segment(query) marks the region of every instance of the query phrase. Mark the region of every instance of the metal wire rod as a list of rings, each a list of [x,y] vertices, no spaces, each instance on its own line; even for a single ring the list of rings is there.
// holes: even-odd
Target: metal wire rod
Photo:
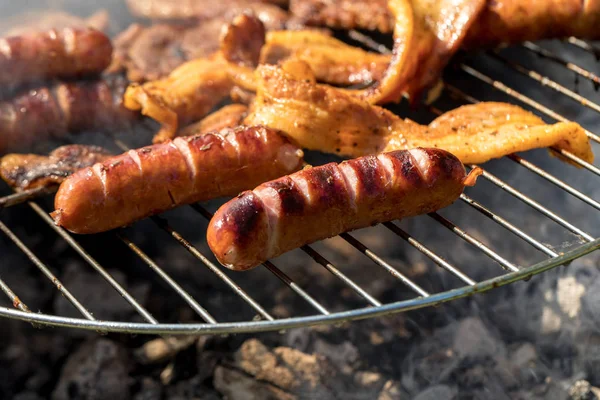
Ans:
[[[121,286],[98,262],[87,253],[79,243],[77,243],[67,231],[56,225],[52,219],[40,206],[32,202],[28,202],[29,206],[53,229],[89,264],[128,302],[146,321],[153,324],[157,324],[159,322]]]
[[[534,53],[539,56],[546,58],[561,65],[582,77],[591,81],[596,85],[600,85],[600,78],[593,73],[575,64],[570,62],[533,42],[527,41],[521,44],[526,49]],[[582,48],[595,54],[597,53],[590,45],[578,39],[573,38],[568,40],[570,43]]]
[[[24,312],[31,312],[29,308],[20,299],[4,281],[0,278],[0,288],[7,296],[12,303],[14,307]]]
[[[401,281],[412,290],[423,297],[428,297],[429,293],[427,292],[400,272],[394,268],[370,250],[362,243],[348,233],[338,235],[358,250],[364,254],[376,264],[384,269],[397,279]]]
[[[522,193],[487,171],[482,169],[482,176],[500,188],[546,216],[575,234],[585,239],[585,241],[591,241],[595,238],[578,228],[572,224],[543,206],[539,203]],[[471,168],[478,167],[471,164]]]
[[[50,270],[5,224],[0,220],[0,228],[17,246],[34,264],[54,285],[61,294],[88,320],[95,320],[91,313],[81,304],[63,284]]]
[[[210,270],[214,273],[234,291],[239,296],[256,311],[263,317],[272,322],[274,319],[264,308],[241,288],[218,267],[207,258],[187,240],[170,226],[165,219],[155,216],[150,218],[155,222],[155,224],[168,233],[189,252],[198,259]]]
[[[488,55],[521,74],[530,78],[541,84],[542,86],[546,86],[566,96],[582,105],[600,113],[600,105],[580,95],[551,79],[521,65],[508,59],[496,51],[494,52],[488,52]]]
[[[585,41],[575,37],[571,36],[572,37],[567,38],[567,42],[594,55],[598,58],[600,54],[600,48],[596,47]]]
[[[565,191],[589,205],[599,210],[600,210],[600,203],[598,202],[557,178],[553,175],[545,171],[539,167],[517,155],[513,154],[508,156],[509,159],[531,171]]]
[[[55,193],[57,189],[56,187],[47,188],[45,187],[39,187],[32,189],[26,190],[11,194],[0,198],[0,209],[12,206],[38,198],[44,195]]]
[[[558,254],[520,229],[482,205],[463,193],[459,198],[482,214],[496,222],[531,245],[535,248],[543,252],[551,257],[557,257]]]
[[[409,243],[413,247],[425,255],[442,268],[448,271],[465,283],[469,285],[474,285],[478,283],[469,277],[457,268],[451,265],[451,264],[421,243],[405,231],[392,222],[385,222],[383,225]]]
[[[508,271],[515,272],[520,269],[502,257],[485,245],[447,219],[435,212],[427,214],[432,218],[467,242],[478,248],[480,250],[486,255],[498,263],[503,268]]]
[[[116,233],[117,237],[139,257],[173,289],[197,314],[207,322],[212,324],[217,323],[216,319],[203,307],[167,273],[161,268],[144,252],[121,232]]]
[[[383,304],[370,295],[363,289],[357,284],[349,278],[338,269],[320,254],[311,247],[309,245],[301,246],[301,249],[317,262],[325,268],[331,273],[342,281],[359,295],[368,301],[372,305],[377,307]]]

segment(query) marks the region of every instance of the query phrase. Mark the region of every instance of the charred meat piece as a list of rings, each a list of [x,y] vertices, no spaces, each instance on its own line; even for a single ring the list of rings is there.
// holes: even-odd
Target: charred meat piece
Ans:
[[[478,171],[467,177],[463,164],[453,155],[441,149],[410,149],[368,156],[336,164],[332,163],[308,169],[262,184],[253,190],[244,192],[221,207],[210,221],[207,234],[208,244],[220,263],[233,270],[247,270],[295,248],[351,230],[368,227],[379,223],[432,212],[445,207],[456,201],[466,185],[473,185]]]
[[[13,88],[31,82],[56,78],[77,78],[99,74],[110,64],[112,55],[112,46],[109,38],[101,32],[90,28],[78,29],[64,28],[60,30],[52,30],[41,33],[31,33],[15,36],[0,39],[0,86]]]
[[[262,22],[257,17],[247,14],[240,14],[229,24],[225,26],[220,38],[220,49],[224,58],[228,61],[239,65],[251,67],[256,67],[259,61],[261,50],[265,42],[265,28]]]
[[[252,11],[265,25],[268,30],[284,29],[288,19],[288,15],[286,11],[268,2],[256,0],[223,0],[219,1],[207,0],[127,0],[127,4],[130,10],[135,16],[158,20],[208,20],[218,18],[228,21],[233,17],[246,11]]]
[[[0,177],[12,187],[23,190],[41,187],[48,187],[57,186],[65,179],[79,169],[91,166],[112,156],[107,150],[96,146],[74,145],[61,146],[46,156],[31,154],[8,154],[0,159]]]
[[[388,8],[388,0],[290,0],[290,12],[296,17],[307,25],[318,26],[326,26],[337,29],[350,29],[357,28],[371,30],[377,30],[383,33],[391,33],[394,28],[394,19]]]
[[[179,138],[169,142],[133,150],[76,172],[62,183],[55,198],[55,210],[52,215],[58,225],[76,233],[97,233],[130,224],[139,219],[182,205],[224,196],[231,196],[271,179],[296,171],[302,165],[303,152],[274,130],[261,127],[240,127],[210,134]]]
[[[0,103],[0,154],[10,150],[25,148],[35,142],[51,137],[62,137],[68,133],[75,133],[86,130],[108,131],[128,127],[131,121],[136,118],[136,114],[124,108],[122,104],[122,97],[127,83],[124,78],[112,76],[97,80],[66,83],[59,83],[26,91]]]
[[[147,27],[137,24],[132,25],[114,40],[115,54],[109,70],[113,72],[126,71],[128,77],[131,81],[140,82],[163,78],[186,61],[210,56],[219,49],[219,37],[225,21],[214,19],[192,26],[186,26],[162,23]]]
[[[558,38],[572,36],[593,39],[600,37],[597,26],[600,21],[600,2],[593,0],[495,0],[485,2],[482,12],[466,35],[463,43],[466,48],[492,47],[504,43],[518,43],[528,40],[532,41],[547,38]],[[390,33],[394,28],[394,14],[387,8],[387,0],[290,0],[290,11],[297,18],[308,25],[348,29],[356,28],[360,29],[377,30],[384,33]],[[412,0],[411,2],[415,8],[425,8],[433,0]],[[431,21],[430,25],[435,25],[436,21]]]
[[[387,151],[420,147],[434,147],[446,150],[457,156],[464,163],[480,163],[509,154],[532,149],[555,146],[568,151],[588,162],[594,159],[590,144],[583,128],[575,123],[557,123],[550,125],[535,115],[519,107],[507,103],[485,102],[461,107],[443,114],[428,125],[421,125],[407,119],[402,119],[389,111],[352,96],[340,89],[312,82],[303,75],[298,79],[287,70],[273,66],[261,65],[258,69],[259,78],[256,99],[251,112],[244,123],[265,125],[283,132],[304,148],[347,156],[355,157]]]

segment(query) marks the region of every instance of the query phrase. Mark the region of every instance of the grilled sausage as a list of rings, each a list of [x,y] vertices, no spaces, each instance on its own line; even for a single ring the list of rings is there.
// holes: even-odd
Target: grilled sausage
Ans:
[[[462,192],[465,185],[473,185],[477,172],[465,177],[465,168],[457,158],[444,150],[419,148],[366,156],[337,164],[331,163],[317,167],[309,168],[261,185],[251,191],[246,191],[224,205],[216,212],[209,225],[207,234],[208,244],[220,263],[233,270],[246,270],[292,249],[351,230],[370,226],[378,223],[431,212],[447,206],[454,202]]]
[[[223,130],[219,133],[177,138],[172,141],[133,150],[78,171],[62,183],[55,198],[55,210],[52,214],[56,224],[76,233],[97,233],[126,225],[142,218],[168,210],[177,206],[224,196],[231,196],[269,180],[292,172],[300,168],[303,152],[274,130],[257,126]]]
[[[123,78],[115,76],[97,80],[57,84],[28,90],[0,103],[0,153],[10,150],[21,149],[41,140],[51,137],[61,137],[70,132],[74,133],[86,130],[111,130],[128,127],[131,122],[137,118],[137,113],[127,110],[122,104],[122,96],[128,83]]]
[[[0,85],[14,87],[26,83],[45,79],[58,78],[76,78],[100,73],[110,64],[112,55],[112,46],[109,38],[101,32],[91,28],[64,28],[60,30],[53,30],[37,33],[32,33],[0,39]]]

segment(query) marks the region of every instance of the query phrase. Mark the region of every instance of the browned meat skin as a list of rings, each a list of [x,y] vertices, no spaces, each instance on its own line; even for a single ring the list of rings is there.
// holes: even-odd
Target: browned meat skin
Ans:
[[[85,19],[62,11],[54,10],[45,10],[43,11],[35,11],[25,12],[9,18],[3,18],[0,22],[0,33],[4,36],[15,36],[30,33],[48,31],[52,29],[75,28],[84,28],[89,27],[94,28],[100,31],[104,31],[108,28],[109,16],[107,10],[100,10]]]
[[[47,156],[32,154],[8,154],[0,159],[0,177],[12,187],[23,190],[41,187],[50,187],[57,186],[69,176],[79,169],[91,166],[112,156],[107,150],[96,146],[74,145],[68,145],[57,148]]]
[[[241,104],[231,104],[223,107],[195,123],[187,126],[179,132],[178,136],[190,136],[194,135],[221,131],[222,129],[231,128],[241,125],[243,120],[246,116],[248,111],[248,106]]]
[[[503,43],[517,43],[529,40],[574,36],[591,39],[600,38],[600,30],[596,29],[600,21],[600,0],[487,0],[482,12],[466,35],[464,42],[464,48],[483,48],[496,46]],[[327,26],[332,28],[377,30],[384,33],[390,33],[394,27],[393,17],[387,7],[387,0],[290,0],[290,11],[297,18],[308,25]],[[421,0],[412,0],[413,4],[420,5]]]
[[[265,42],[265,28],[261,21],[255,16],[243,13],[233,19],[233,21],[224,28],[220,40],[220,49],[224,58],[228,61],[239,65],[251,67],[256,67],[259,61],[261,50]]]
[[[0,85],[6,87],[16,87],[26,83],[55,78],[77,78],[99,74],[110,64],[112,55],[112,46],[109,38],[101,32],[91,28],[83,29],[64,28],[60,30],[52,30],[41,33],[32,33],[9,37],[0,39]]]
[[[261,185],[251,191],[246,191],[220,208],[209,223],[207,237],[209,246],[221,264],[233,270],[245,270],[256,266],[269,259],[306,244],[334,236],[347,231],[366,227],[383,222],[431,212],[447,206],[454,202],[463,190],[465,183],[473,184],[472,179],[466,182],[465,169],[461,162],[450,153],[437,149],[412,149],[373,155],[347,161],[340,164],[332,163],[303,170]]]
[[[219,17],[228,20],[241,13],[248,10],[254,12],[265,25],[268,30],[284,29],[289,15],[282,9],[268,2],[256,0],[222,0],[218,1],[208,0],[127,0],[127,4],[130,10],[135,16],[148,18],[158,20],[207,20]]]
[[[97,233],[130,224],[139,219],[182,205],[224,196],[231,196],[265,181],[296,171],[302,164],[302,151],[291,144],[275,130],[261,127],[241,127],[216,133],[178,138],[172,141],[131,151],[78,171],[62,183],[55,198],[55,210],[52,214],[57,224],[75,233]]]
[[[383,33],[392,33],[394,26],[394,22],[387,7],[387,0],[290,0],[290,10],[292,14],[300,20],[308,25],[319,26],[326,26],[338,29],[347,29],[360,28],[370,30],[377,30]]]
[[[21,148],[25,148],[35,142],[51,137],[61,137],[69,132],[74,133],[86,130],[96,130],[107,131],[127,127],[136,115],[122,106],[122,98],[127,83],[122,77],[106,77],[99,80],[62,83],[28,90],[0,103],[0,154]]]

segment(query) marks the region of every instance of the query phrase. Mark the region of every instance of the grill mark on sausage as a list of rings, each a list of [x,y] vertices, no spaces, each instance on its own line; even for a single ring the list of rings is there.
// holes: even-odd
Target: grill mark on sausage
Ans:
[[[238,161],[240,161],[241,157],[241,152],[240,145],[237,138],[237,134],[238,132],[233,130],[227,129],[227,132],[223,134],[219,135],[214,134],[216,135],[214,136],[220,136],[226,141],[231,144],[234,148],[238,157]]]
[[[401,152],[394,152],[383,154],[377,157],[380,159],[385,158],[389,160],[391,167],[389,171],[392,180],[395,181],[402,179],[408,184],[416,187],[421,186],[424,182],[420,172],[416,166],[416,162],[412,156],[408,151],[403,151]]]
[[[305,208],[305,204],[306,200],[294,182],[290,177],[286,177],[273,181],[267,182],[264,186],[276,191],[280,201],[280,205],[281,213],[292,215],[301,215]]]
[[[317,168],[312,168],[302,172],[302,174],[314,196],[311,195],[313,204],[317,202],[321,205],[326,207],[348,203],[347,189],[343,179],[336,163],[330,163]]]
[[[99,163],[97,164],[96,164],[91,168],[93,172],[100,181],[102,185],[104,198],[105,200],[108,196],[106,180],[106,170],[103,164]]]
[[[245,191],[238,198],[239,200],[231,210],[230,218],[227,218],[225,223],[229,225],[236,238],[236,242],[243,246],[251,240],[251,235],[252,233],[258,225],[259,219],[259,214],[264,211],[263,201],[251,191]]]
[[[194,182],[197,175],[196,167],[193,161],[193,157],[189,146],[189,142],[180,138],[176,138],[173,142],[173,145],[178,149],[186,163],[187,167],[189,171],[192,182]]]
[[[367,195],[373,195],[383,192],[382,181],[380,176],[381,172],[381,165],[376,156],[367,156],[347,163],[349,167],[356,173],[357,185],[360,185],[360,190],[364,191]]]

